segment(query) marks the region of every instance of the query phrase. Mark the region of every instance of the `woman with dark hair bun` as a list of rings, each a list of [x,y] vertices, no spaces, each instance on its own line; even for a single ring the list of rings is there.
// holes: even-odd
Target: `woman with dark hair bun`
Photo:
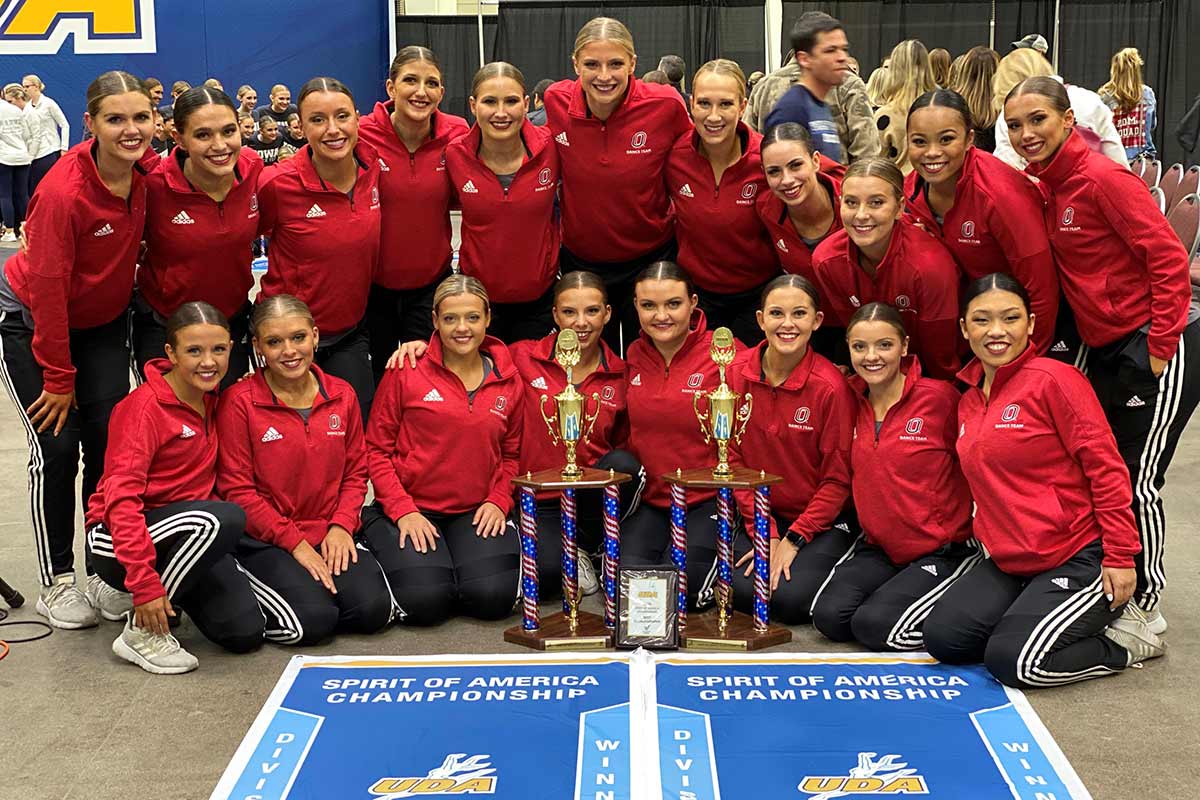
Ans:
[[[374,148],[358,140],[358,116],[350,89],[334,78],[320,77],[309,80],[299,92],[298,107],[309,144],[294,157],[263,171],[259,191],[263,230],[270,238],[270,268],[262,280],[260,300],[278,294],[292,294],[309,307],[322,336],[314,360],[323,370],[348,382],[354,388],[364,420],[368,417],[374,390],[367,328],[363,321],[372,280],[378,264],[381,221],[380,160]]]
[[[247,148],[243,148],[233,101],[220,90],[200,86],[186,91],[173,103],[177,146],[147,178],[148,206],[144,238],[146,246],[137,275],[137,290],[132,309],[132,340],[134,359],[140,374],[151,360],[163,357],[166,319],[183,303],[194,299],[212,304],[230,320],[233,348],[223,387],[227,387],[249,372],[248,321],[251,306],[248,296],[254,282],[250,267],[252,242],[258,237],[260,218],[256,188],[264,164]]]
[[[448,143],[469,131],[467,120],[438,109],[445,92],[446,78],[434,53],[425,47],[407,46],[400,48],[391,62],[385,87],[388,98],[362,119],[361,139],[377,151],[381,171],[379,189],[385,209],[392,209],[390,219],[380,228],[379,267],[371,286],[367,314],[374,381],[380,383],[387,359],[400,342],[429,339],[432,332],[432,298],[437,285],[450,273],[452,256],[450,211],[453,197],[452,185],[445,169],[444,152]]]
[[[1132,513],[1129,477],[1100,404],[1077,368],[1037,355],[1030,339],[1036,324],[1025,288],[1007,274],[994,274],[975,280],[965,291],[960,329],[976,357],[957,376],[969,387],[959,402],[957,452],[976,507],[972,530],[989,558],[963,576],[940,598],[924,625],[924,644],[931,655],[946,663],[984,662],[990,672],[1005,685],[1022,688],[1056,686],[1109,675],[1164,653],[1164,645],[1132,598],[1137,584],[1134,558],[1140,547]]]

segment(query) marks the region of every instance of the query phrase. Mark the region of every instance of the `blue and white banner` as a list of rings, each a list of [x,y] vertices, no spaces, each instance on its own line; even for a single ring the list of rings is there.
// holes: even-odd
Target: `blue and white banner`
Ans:
[[[761,656],[657,656],[640,651],[632,655],[293,658],[211,797],[241,800],[398,800],[402,798],[485,796],[518,800],[784,800],[828,800],[859,797],[1012,798],[1019,800],[1079,800],[1090,796],[1020,692],[1004,688],[980,668],[949,668],[920,656],[793,654]]]

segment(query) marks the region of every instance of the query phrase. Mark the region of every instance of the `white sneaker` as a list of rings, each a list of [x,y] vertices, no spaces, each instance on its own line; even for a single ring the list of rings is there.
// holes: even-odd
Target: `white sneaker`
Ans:
[[[595,569],[589,556],[577,548],[577,574],[578,584],[581,591],[585,596],[594,594],[598,592],[600,588]]]
[[[1144,611],[1149,629],[1156,635],[1161,636],[1166,633],[1168,626],[1167,621],[1160,610],[1156,609],[1150,612],[1145,612]]]
[[[96,613],[86,595],[76,587],[74,573],[68,573],[55,577],[53,586],[41,588],[35,610],[47,619],[52,626],[62,629],[81,629],[98,625]]]
[[[1110,624],[1104,632],[1105,636],[1128,651],[1127,667],[1164,655],[1167,646],[1160,637],[1151,631],[1145,614],[1135,603],[1128,603],[1121,616]]]
[[[97,575],[88,576],[86,591],[87,599],[96,611],[105,619],[111,621],[122,621],[133,607],[131,594],[120,591],[109,585]]]
[[[159,635],[136,627],[133,623],[133,614],[129,613],[123,632],[114,641],[112,647],[114,654],[132,663],[153,674],[166,675],[190,672],[198,667],[198,659],[183,648],[171,634]]]
[[[17,241],[17,236],[13,230],[6,230],[3,235],[0,235],[0,242],[10,243]]]

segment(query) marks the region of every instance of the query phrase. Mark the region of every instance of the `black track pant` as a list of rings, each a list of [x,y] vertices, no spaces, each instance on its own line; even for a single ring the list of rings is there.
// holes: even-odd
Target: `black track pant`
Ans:
[[[815,629],[834,641],[856,640],[871,650],[917,650],[924,646],[922,627],[937,601],[956,581],[982,561],[982,552],[972,544],[961,543],[947,545],[906,565],[897,565],[890,560],[884,551],[860,538],[849,555],[837,564],[813,601],[812,616]]]
[[[204,635],[212,641],[232,652],[243,653],[257,648],[263,640],[264,622],[246,576],[232,554],[244,530],[245,514],[236,504],[214,501],[189,501],[171,504],[145,513],[146,524],[157,553],[156,568],[172,605],[186,612]],[[111,534],[100,522],[87,530],[87,545],[97,572],[106,584],[125,592],[125,569],[115,557]]]
[[[553,499],[538,500],[537,514],[539,599],[545,601],[561,596],[562,555],[560,499],[556,495]],[[585,489],[576,491],[577,549],[581,555],[602,553],[604,530],[603,515],[604,491],[597,489]],[[613,450],[600,459],[593,466],[606,470],[610,469],[632,475],[634,479],[619,486],[619,516],[622,523],[637,510],[645,483],[645,472],[635,455],[625,450]]]
[[[570,272],[582,270],[596,273],[602,278],[606,286],[609,302],[613,310],[613,318],[603,331],[603,338],[615,352],[622,356],[632,342],[636,341],[640,332],[639,318],[634,305],[634,280],[638,274],[652,263],[663,260],[674,261],[678,250],[676,242],[673,238],[655,250],[640,257],[624,262],[589,262],[573,254],[565,246],[560,249],[560,273],[564,275]]]
[[[375,384],[372,373],[369,338],[365,324],[360,325],[336,339],[334,343],[327,345],[319,345],[314,358],[315,363],[325,371],[348,382],[354,390],[358,400],[364,425],[368,419],[375,389]]]
[[[267,621],[264,638],[275,643],[290,645],[307,645],[319,643],[331,637],[335,631],[369,634],[381,630],[392,618],[394,605],[382,570],[372,553],[361,542],[357,546],[357,560],[333,580],[338,594],[331,593],[308,572],[291,554],[280,548],[245,535],[239,542],[236,553],[237,560],[247,574],[251,588]]]
[[[745,291],[734,293],[719,293],[697,288],[699,307],[704,311],[709,330],[722,326],[729,327],[736,338],[748,346],[753,347],[764,339],[764,335],[757,322],[757,314],[763,285]]]
[[[95,491],[103,469],[109,418],[116,403],[129,392],[129,357],[126,313],[104,326],[70,332],[71,360],[76,369],[75,387],[77,408],[72,410],[62,431],[56,437],[51,430],[37,434],[25,411],[43,392],[42,371],[32,352],[33,330],[25,325],[20,313],[0,312],[0,373],[17,410],[29,446],[29,495],[41,582],[51,586],[54,576],[73,572],[76,501],[75,488],[81,450],[83,463],[82,498],[84,505]]]
[[[717,535],[717,503],[714,499],[701,503],[689,503],[687,517],[687,589],[689,609],[704,608],[712,604],[712,585],[716,577]],[[670,509],[642,503],[634,514],[626,519],[621,529],[621,566],[672,567],[670,548],[671,536]]]
[[[529,302],[495,303],[491,304],[491,321],[488,327],[488,333],[507,344],[526,339],[541,339],[555,329],[555,325],[552,312],[553,300],[553,289],[549,289],[542,297]]]
[[[477,536],[472,521],[475,511],[457,515],[446,515],[422,512],[440,531],[436,549],[420,554],[410,542],[401,550],[398,529],[377,504],[363,510],[363,535],[386,575],[402,621],[418,625],[438,624],[457,614],[485,620],[501,620],[511,614],[518,596],[520,579],[519,540],[515,524],[510,520],[500,536],[484,538]]]
[[[60,151],[55,151],[32,162],[29,177],[29,196],[32,197],[38,185],[52,166],[57,162],[61,155]]]
[[[1162,375],[1156,378],[1150,370],[1146,335],[1138,331],[1118,342],[1103,348],[1088,348],[1083,355],[1085,369],[1113,431],[1118,448],[1130,472],[1133,492],[1132,507],[1143,549],[1136,557],[1138,584],[1134,599],[1145,611],[1155,610],[1166,581],[1164,563],[1166,520],[1160,492],[1180,437],[1200,399],[1200,320],[1187,327],[1181,337],[1177,354],[1167,365]]]
[[[371,363],[375,385],[382,380],[388,359],[401,343],[414,340],[427,341],[431,338],[433,330],[433,298],[436,287],[450,272],[448,267],[444,274],[427,286],[409,290],[389,289],[379,285],[371,286],[364,323],[369,331]]]
[[[130,342],[135,366],[134,375],[139,384],[144,380],[146,364],[151,360],[165,358],[166,331],[165,322],[143,301],[136,297],[131,307]],[[243,309],[229,319],[232,344],[228,370],[221,383],[221,388],[225,389],[235,384],[250,371],[249,317],[253,307],[248,300]]]
[[[790,567],[791,580],[780,577],[779,585],[771,595],[770,611],[772,619],[786,625],[797,625],[809,622],[814,597],[825,582],[836,564],[848,556],[858,535],[847,522],[817,534],[799,550]],[[753,613],[753,573],[747,578],[744,572],[754,564],[752,558],[745,565],[732,568],[734,609],[746,613]],[[733,542],[734,563],[753,548],[748,536],[740,526]],[[778,530],[785,531],[791,523],[776,516]]]
[[[926,650],[941,662],[955,664],[984,662],[990,672],[1003,683],[1019,689],[1055,686],[1110,675],[1126,667],[1128,652],[1102,634],[1108,624],[1120,616],[1121,610],[1111,611],[1104,595],[1101,576],[1102,547],[1095,541],[1060,566],[1029,578],[1007,575],[988,558],[960,578],[945,592],[923,624]]]

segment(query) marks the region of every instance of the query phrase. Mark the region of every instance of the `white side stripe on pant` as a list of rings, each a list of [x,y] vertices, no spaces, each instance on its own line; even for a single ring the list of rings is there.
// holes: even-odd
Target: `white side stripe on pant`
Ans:
[[[251,588],[268,622],[264,635],[267,640],[283,644],[288,644],[300,641],[303,637],[303,627],[298,616],[282,596],[267,584],[256,577],[248,570],[238,564],[239,570],[246,575]],[[269,627],[273,617],[278,627]]]
[[[1042,668],[1041,664],[1059,637],[1097,602],[1103,597],[1102,575],[1097,575],[1095,580],[1075,593],[1044,617],[1033,630],[1019,654],[1016,673],[1020,679],[1034,686],[1056,686],[1104,676],[1118,671],[1102,665],[1099,665],[1075,672],[1052,672]]]
[[[865,538],[865,533],[860,533],[851,543],[845,553],[841,556],[827,575],[814,595],[812,603],[810,605],[809,612],[811,616],[822,593],[830,581],[838,566],[852,558],[858,543]]]
[[[963,575],[970,571],[983,560],[983,553],[976,549],[960,562],[952,574],[932,588],[929,592],[919,598],[903,612],[889,633],[887,640],[888,644],[897,649],[920,649],[923,645],[923,632],[919,629],[941,596]]]
[[[157,544],[163,540],[184,532],[195,531],[193,535],[173,553],[171,559],[162,572],[160,579],[170,598],[173,598],[181,582],[216,539],[219,531],[219,522],[213,514],[200,510],[190,510],[175,514],[148,527],[148,532],[153,543]],[[111,533],[102,525],[95,525],[86,532],[88,544],[94,554],[116,559]]]

